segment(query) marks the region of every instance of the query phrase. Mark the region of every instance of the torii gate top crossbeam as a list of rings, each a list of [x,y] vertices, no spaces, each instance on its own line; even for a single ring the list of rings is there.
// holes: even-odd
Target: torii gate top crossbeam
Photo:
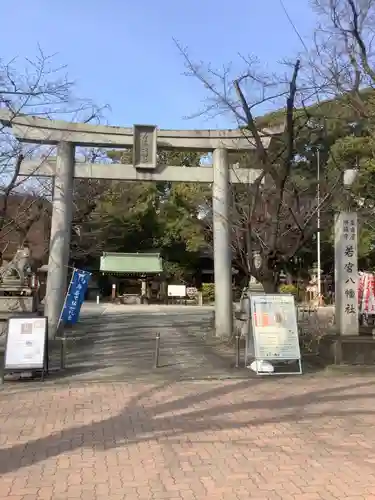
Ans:
[[[77,146],[118,148],[133,147],[134,129],[122,127],[69,122],[58,120],[54,120],[26,115],[18,115],[14,116],[7,110],[0,110],[0,122],[4,126],[11,126],[15,137],[22,142],[55,145],[61,142],[69,142]],[[242,130],[167,130],[159,129],[157,133],[157,146],[162,149],[195,150],[202,152],[208,152],[218,148],[223,148],[234,151],[254,149],[254,142],[251,136]],[[283,128],[265,129],[260,133],[263,145],[267,148],[272,137],[281,133]]]

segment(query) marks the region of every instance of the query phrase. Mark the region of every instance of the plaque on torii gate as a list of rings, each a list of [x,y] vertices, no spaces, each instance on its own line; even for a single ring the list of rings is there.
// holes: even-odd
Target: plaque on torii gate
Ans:
[[[141,169],[152,170],[156,168],[157,164],[157,127],[152,125],[134,125],[133,146],[133,164],[136,169]]]

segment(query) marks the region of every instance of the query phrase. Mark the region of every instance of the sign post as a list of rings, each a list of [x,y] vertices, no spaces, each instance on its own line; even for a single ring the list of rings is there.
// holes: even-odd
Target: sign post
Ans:
[[[300,351],[298,329],[296,315],[296,310],[293,296],[286,294],[258,294],[256,295],[250,295],[250,305],[251,325],[246,340],[246,357],[245,362],[247,367],[249,362],[248,357],[251,356],[254,361],[255,370],[258,375],[298,374],[302,374],[301,356]],[[298,371],[287,371],[277,372],[274,365],[281,363],[298,363]]]
[[[357,214],[354,212],[341,212],[336,216],[335,227],[335,297],[336,321],[338,325],[340,335],[359,335],[358,284],[358,267],[357,262],[358,258],[357,241],[358,236],[357,233],[358,228],[357,219]]]
[[[181,300],[185,300],[186,304],[187,289],[186,285],[180,284],[170,284],[167,289],[168,299],[173,300],[171,301],[179,299]]]
[[[185,298],[187,294],[187,290],[186,285],[182,285],[180,284],[178,285],[168,285],[168,296],[170,297]]]
[[[49,369],[48,342],[48,322],[46,317],[15,316],[8,319],[7,334],[2,377],[2,382],[6,373],[23,373],[28,372],[41,374],[41,380],[43,380]]]
[[[85,295],[88,288],[88,284],[91,276],[91,273],[77,269],[73,269],[73,273],[65,299],[63,308],[61,312],[58,327],[62,323],[72,325],[76,324],[78,321],[81,307],[84,301]],[[65,369],[66,347],[66,343],[65,330],[61,338],[60,361],[60,369]]]

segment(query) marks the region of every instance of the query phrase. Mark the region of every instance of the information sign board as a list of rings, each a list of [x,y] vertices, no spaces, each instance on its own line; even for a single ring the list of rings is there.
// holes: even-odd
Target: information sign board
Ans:
[[[4,360],[4,371],[37,371],[42,370],[43,374],[48,369],[47,336],[47,317],[11,317],[8,321],[7,337]]]
[[[298,361],[301,373],[299,338],[295,305],[293,296],[285,294],[260,294],[250,296],[251,326],[251,330],[250,334],[252,338],[254,358],[259,361]]]
[[[187,292],[186,291],[186,285],[168,285],[168,296],[171,297],[175,297],[182,298],[186,297]]]

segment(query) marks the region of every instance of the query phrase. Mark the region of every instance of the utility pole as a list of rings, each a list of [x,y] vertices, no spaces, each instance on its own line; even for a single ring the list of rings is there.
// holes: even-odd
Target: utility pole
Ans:
[[[321,305],[321,246],[320,223],[321,223],[320,216],[320,151],[318,147],[316,154],[317,162],[317,284],[318,300],[318,304]]]

